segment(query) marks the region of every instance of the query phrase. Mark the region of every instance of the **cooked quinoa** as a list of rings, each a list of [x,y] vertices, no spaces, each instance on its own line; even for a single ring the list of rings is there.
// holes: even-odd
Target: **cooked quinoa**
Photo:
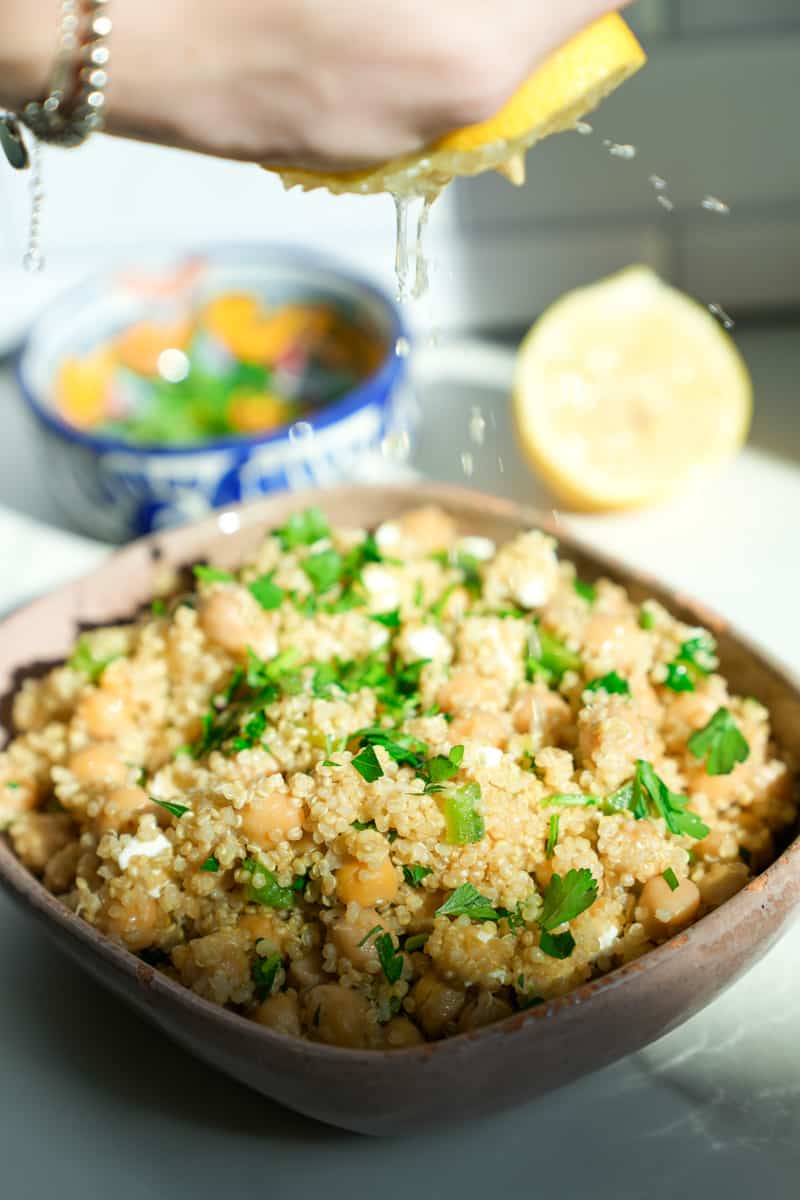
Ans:
[[[330,529],[322,512],[309,509],[269,536],[237,574],[196,567],[193,590],[172,595],[132,624],[82,634],[68,663],[22,685],[14,705],[15,737],[0,755],[0,818],[20,859],[75,913],[200,995],[287,1035],[352,1047],[397,1048],[473,1029],[558,995],[641,955],[728,899],[768,863],[798,817],[793,771],[771,740],[767,710],[755,700],[729,694],[709,632],[681,624],[654,600],[638,607],[612,580],[581,581],[549,536],[533,529],[499,548],[483,537],[461,537],[447,513],[429,507],[408,512],[374,531]]]

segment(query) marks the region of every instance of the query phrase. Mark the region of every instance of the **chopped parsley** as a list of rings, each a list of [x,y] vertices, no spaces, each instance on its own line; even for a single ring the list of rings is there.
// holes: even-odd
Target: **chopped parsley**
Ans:
[[[471,883],[465,883],[456,888],[446,902],[441,905],[436,911],[435,916],[455,916],[465,915],[474,920],[485,921],[497,921],[500,915],[487,899],[478,892]]]
[[[640,759],[637,763],[632,792],[632,810],[637,820],[649,817],[651,809],[658,816],[663,818],[668,828],[673,834],[689,836],[698,839],[704,838],[710,831],[696,813],[687,809],[688,799],[671,791],[659,777],[650,763]]]
[[[86,635],[81,635],[77,640],[72,654],[66,663],[69,667],[86,675],[91,683],[97,683],[105,670],[111,662],[120,657],[118,652],[103,656],[99,655],[93,650],[90,638]]]
[[[749,745],[728,709],[724,707],[719,707],[705,726],[692,734],[688,741],[688,746],[691,752],[696,758],[705,759],[707,775],[729,775],[736,765],[747,760],[750,752]]]
[[[627,681],[619,675],[616,671],[613,671],[591,681],[584,690],[590,692],[604,691],[609,694],[630,695],[630,687]]]
[[[350,740],[356,741],[359,746],[381,746],[396,763],[408,765],[417,770],[421,770],[427,748],[426,744],[412,735],[380,726],[371,726],[358,731],[351,736]]]
[[[275,571],[263,576],[249,584],[249,590],[263,610],[270,611],[279,608],[284,598],[284,590],[274,583],[273,578]]]
[[[579,671],[583,665],[579,654],[568,649],[564,642],[541,628],[536,623],[535,630],[538,646],[538,655],[530,654],[526,661],[526,676],[529,681],[541,676],[546,683],[559,682],[567,671]]]
[[[382,768],[372,745],[366,745],[353,760],[351,764],[367,783],[372,783],[384,775]]]
[[[384,931],[376,939],[375,944],[380,964],[387,982],[392,985],[401,978],[404,966],[404,956],[396,950],[392,934]]]
[[[212,854],[205,860],[200,869],[206,872],[215,873],[219,871],[219,860]]]
[[[9,789],[14,790],[20,789],[21,785],[18,781],[14,780],[10,780],[5,783],[5,787]]]
[[[395,629],[400,627],[400,613],[398,608],[386,612],[371,614],[370,619],[390,629]]]
[[[442,785],[456,776],[463,760],[464,752],[464,745],[457,745],[452,747],[447,755],[436,755],[426,761],[420,768],[418,772],[419,776],[425,780],[425,791],[430,793],[442,790]]]
[[[431,557],[442,565],[459,571],[462,576],[462,582],[473,597],[480,596],[482,589],[482,579],[480,571],[480,562],[475,556],[460,550],[444,550],[434,553]]]
[[[676,891],[680,886],[679,881],[674,871],[670,866],[662,873],[662,877],[668,885],[672,892]]]
[[[364,947],[374,936],[382,931],[382,927],[380,924],[376,924],[367,932],[357,944],[358,949]]]
[[[481,841],[485,834],[485,824],[482,816],[476,807],[481,798],[481,789],[477,781],[460,787],[446,797],[443,808],[446,824],[446,840],[449,845],[464,845]]]
[[[576,577],[573,580],[573,587],[575,592],[590,605],[595,603],[597,596],[597,590],[595,585],[581,580]]]
[[[428,867],[417,865],[410,866],[403,865],[402,870],[405,881],[411,887],[418,888],[426,877],[432,873],[432,869]]]
[[[592,795],[579,793],[556,793],[545,798],[542,802],[544,806],[573,807],[591,806],[598,804],[598,798]]]
[[[344,568],[344,561],[342,555],[333,548],[320,551],[310,556],[303,561],[302,566],[315,591],[319,594],[327,592],[341,581]]]
[[[159,799],[155,797],[150,797],[155,803],[177,818],[190,811],[189,807],[181,804]]]
[[[538,918],[538,923],[543,931],[549,932],[561,925],[572,920],[592,905],[597,898],[598,884],[588,868],[569,869],[563,879],[557,874],[553,875],[543,896],[543,906]]]
[[[252,967],[252,977],[256,987],[256,992],[259,1000],[263,1001],[271,994],[278,970],[283,966],[283,960],[280,954],[276,952],[265,958],[257,958]]]
[[[235,577],[231,572],[208,565],[197,565],[193,567],[193,574],[198,581],[202,583],[223,582],[235,582]]]
[[[311,507],[303,511],[292,514],[284,527],[275,531],[275,536],[279,539],[284,550],[291,550],[301,546],[311,545],[329,536],[330,530],[325,514],[318,507]]]
[[[652,630],[655,626],[655,614],[644,605],[640,608],[638,622],[641,629],[648,631]]]
[[[608,796],[604,798],[601,804],[602,811],[607,815],[633,810],[634,804],[634,781],[628,781]]]
[[[711,634],[703,631],[695,636],[683,642],[676,657],[667,664],[665,686],[676,692],[691,692],[695,690],[697,679],[708,676],[718,665],[716,654],[716,643]]]
[[[284,887],[279,884],[275,875],[260,863],[255,860],[247,859],[242,864],[243,869],[251,874],[251,880],[247,889],[248,899],[272,908],[284,910],[294,906],[297,891],[302,887],[302,876],[300,887],[296,886],[298,881],[294,881],[290,887]]]
[[[575,947],[575,941],[573,936],[568,930],[557,934],[546,931],[542,931],[539,944],[541,951],[551,957],[559,960],[563,960],[570,957]]]
[[[357,831],[374,830],[377,828],[374,820],[364,821],[356,820],[351,823],[351,827]]]
[[[165,600],[156,598],[152,601],[150,606],[151,614],[154,616],[161,616],[167,614],[167,606]]]
[[[559,835],[560,814],[555,813],[550,816],[549,823],[548,835],[545,848],[545,854],[548,859],[551,858],[558,843]]]

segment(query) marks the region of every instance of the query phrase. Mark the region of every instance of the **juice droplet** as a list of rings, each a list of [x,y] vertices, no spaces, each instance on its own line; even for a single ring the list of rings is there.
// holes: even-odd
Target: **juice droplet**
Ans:
[[[500,474],[505,474],[505,466],[503,458],[499,455],[497,459],[497,464],[498,470]]]
[[[397,337],[395,344],[395,353],[398,358],[407,358],[410,353],[411,347],[409,339],[404,336]]]
[[[405,301],[407,293],[409,263],[408,244],[408,198],[395,195],[393,197],[396,214],[396,236],[395,259],[396,294],[398,301]]]
[[[398,430],[386,435],[381,442],[381,452],[384,458],[391,461],[402,462],[406,461],[409,457],[411,446],[409,433],[404,430]]]
[[[481,410],[478,406],[472,406],[468,427],[468,430],[471,441],[476,445],[483,445],[485,440],[486,422]]]
[[[667,181],[663,178],[655,174],[651,174],[649,177],[649,181],[652,187],[657,191],[665,191],[667,188]]]
[[[461,452],[461,464],[464,475],[468,477],[471,477],[474,471],[474,461],[472,453],[468,451]]]
[[[706,195],[702,201],[701,205],[704,210],[721,215],[727,215],[730,211],[730,206],[719,198],[711,195]]]
[[[577,133],[583,136],[590,136],[593,132],[593,126],[589,123],[585,121],[576,121],[574,128]]]
[[[670,212],[674,210],[675,206],[673,201],[664,193],[657,195],[656,200],[665,210]]]
[[[419,299],[427,293],[429,282],[428,265],[424,247],[424,237],[434,197],[427,195],[424,199],[418,215],[415,246],[415,277],[412,295],[414,299]]]
[[[290,427],[288,435],[291,442],[299,442],[309,439],[314,436],[314,431],[313,426],[309,423],[304,421],[300,421],[295,423]]]
[[[725,309],[717,303],[709,303],[708,308],[713,316],[718,319],[726,330],[732,330],[735,326],[735,321]]]
[[[604,142],[610,155],[625,160],[631,160],[635,158],[637,153],[636,146],[629,144],[621,144],[610,142]]]

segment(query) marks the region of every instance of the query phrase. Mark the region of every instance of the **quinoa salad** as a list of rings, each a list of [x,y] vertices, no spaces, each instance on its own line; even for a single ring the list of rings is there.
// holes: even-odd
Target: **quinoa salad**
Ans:
[[[468,1032],[549,1000],[644,954],[730,898],[775,857],[797,821],[793,766],[771,740],[768,712],[756,699],[730,694],[709,631],[680,623],[655,600],[636,604],[611,580],[582,581],[545,532],[527,530],[500,547],[485,537],[462,536],[448,513],[421,507],[375,529],[333,529],[317,508],[294,514],[236,574],[202,564],[131,623],[80,634],[69,662],[24,683],[14,700],[14,736],[0,755],[0,824],[20,859],[65,905],[103,933],[202,997],[283,1034],[344,1047],[394,1049]]]

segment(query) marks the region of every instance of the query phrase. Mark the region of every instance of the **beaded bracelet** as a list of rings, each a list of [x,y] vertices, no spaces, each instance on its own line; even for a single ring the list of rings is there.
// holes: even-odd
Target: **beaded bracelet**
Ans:
[[[17,169],[25,169],[30,163],[30,157],[19,124],[26,126],[39,141],[69,147],[81,145],[91,133],[103,127],[110,52],[108,41],[113,26],[108,11],[109,0],[62,0],[58,50],[47,95],[44,99],[28,102],[19,115],[0,110],[0,144],[10,164]]]

